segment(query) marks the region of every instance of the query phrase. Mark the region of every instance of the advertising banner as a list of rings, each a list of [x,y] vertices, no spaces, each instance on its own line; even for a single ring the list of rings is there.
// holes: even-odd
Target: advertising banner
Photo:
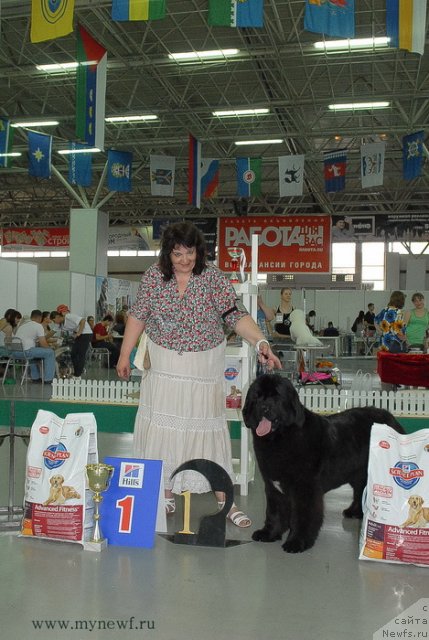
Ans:
[[[33,250],[37,248],[56,249],[62,249],[67,250],[69,247],[69,227],[40,228],[25,228],[8,228],[2,230],[2,250],[6,251]]]
[[[248,271],[251,263],[251,237],[254,233],[259,236],[258,263],[258,273],[330,273],[330,254],[331,220],[330,216],[316,215],[314,216],[274,216],[223,218],[219,219],[218,247],[219,255],[218,266],[223,271],[233,271],[233,265],[227,249],[231,247],[241,247],[245,252]]]

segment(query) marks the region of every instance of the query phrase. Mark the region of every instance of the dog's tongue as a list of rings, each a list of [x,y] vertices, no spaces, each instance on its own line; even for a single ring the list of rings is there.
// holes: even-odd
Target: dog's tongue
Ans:
[[[270,421],[264,417],[260,422],[256,430],[256,434],[259,436],[264,436],[268,434],[271,430],[271,421]]]

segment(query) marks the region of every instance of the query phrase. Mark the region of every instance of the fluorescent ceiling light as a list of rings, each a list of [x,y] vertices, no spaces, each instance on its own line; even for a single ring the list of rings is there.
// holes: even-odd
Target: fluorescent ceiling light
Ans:
[[[79,62],[67,62],[69,63],[46,64],[40,65],[36,65],[36,69],[40,71],[44,71],[49,73],[52,72],[65,72],[71,70],[75,70],[79,66]]]
[[[212,112],[213,116],[223,117],[236,116],[259,115],[264,115],[269,113],[269,108],[257,108],[253,109],[249,108],[250,109],[226,110],[216,111]]]
[[[368,48],[375,48],[388,46],[390,42],[390,38],[386,37],[377,37],[373,38],[347,39],[342,40],[320,41],[314,43],[314,48],[321,50],[344,50],[346,51],[363,49]]]
[[[147,114],[149,115],[139,115],[119,116],[105,117],[105,121],[110,123],[123,122],[147,121],[158,120],[158,115],[153,115]]]
[[[192,51],[179,53],[169,54],[168,56],[170,59],[178,61],[178,62],[183,61],[200,60],[222,58],[233,56],[239,53],[239,49],[222,49],[220,50],[198,51]]]
[[[262,140],[258,140],[240,141],[235,141],[234,145],[238,146],[253,145],[259,145],[266,144],[264,145],[273,144],[278,144],[283,143],[283,139],[266,139]]]
[[[97,153],[101,151],[99,148],[87,148],[73,149],[75,150],[70,149],[66,149],[58,150],[58,154],[65,155],[84,153]]]
[[[386,108],[390,106],[390,102],[386,101],[378,101],[374,102],[347,103],[332,104],[328,105],[328,109],[336,111],[345,110],[365,110]]]
[[[22,153],[18,152],[10,152],[8,153],[0,153],[0,157],[17,157],[22,156]]]
[[[51,120],[53,121],[47,121],[49,120],[44,121],[38,120],[40,121],[26,121],[11,123],[11,126],[15,128],[20,127],[36,127],[55,126],[59,125],[59,121]]]

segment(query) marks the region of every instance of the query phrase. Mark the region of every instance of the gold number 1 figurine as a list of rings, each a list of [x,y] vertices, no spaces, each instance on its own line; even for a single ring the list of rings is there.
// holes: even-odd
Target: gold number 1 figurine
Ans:
[[[194,532],[190,530],[190,511],[191,493],[188,491],[187,491],[180,493],[184,499],[183,523],[183,529],[177,533],[184,534],[194,534]]]

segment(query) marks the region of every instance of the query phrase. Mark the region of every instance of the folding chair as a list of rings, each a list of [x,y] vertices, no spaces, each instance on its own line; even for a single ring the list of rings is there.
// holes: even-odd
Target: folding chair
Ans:
[[[40,358],[27,356],[20,338],[14,336],[12,337],[5,337],[4,341],[4,345],[6,349],[8,358],[6,364],[3,376],[2,383],[4,383],[10,366],[13,368],[13,374],[16,378],[16,367],[22,367],[21,386],[26,381],[30,365],[35,362],[39,365],[40,373],[40,377],[43,385],[44,379],[44,361]]]
[[[107,369],[110,369],[110,351],[106,348],[98,347],[100,348],[95,348],[90,345],[87,354],[87,358],[88,362],[98,362],[98,365],[101,367],[103,361],[103,357],[105,357],[107,361]]]

